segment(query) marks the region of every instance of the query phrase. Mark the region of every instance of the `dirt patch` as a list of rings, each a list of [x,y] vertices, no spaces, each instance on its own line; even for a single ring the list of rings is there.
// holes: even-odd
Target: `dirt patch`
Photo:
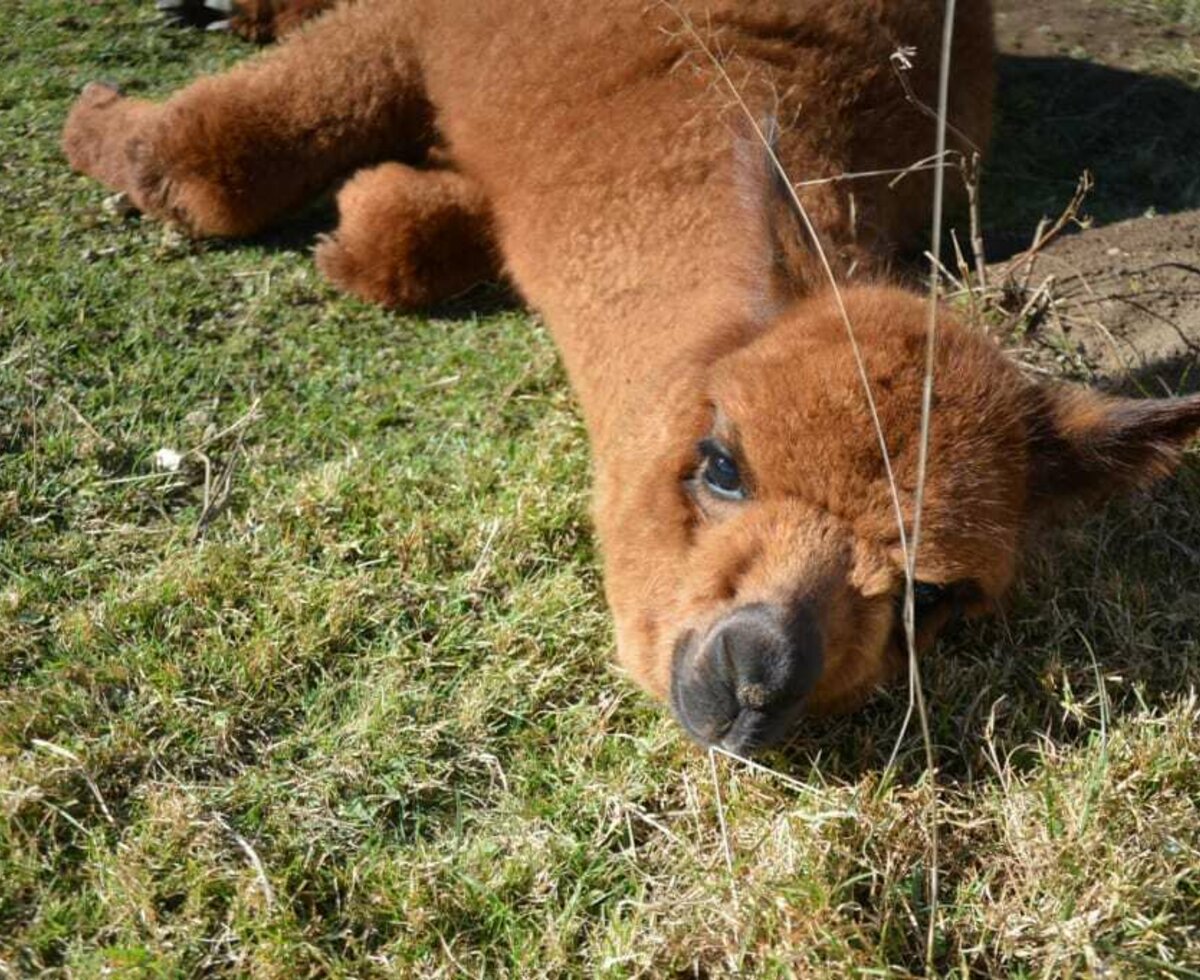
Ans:
[[[1200,389],[1200,237],[1200,210],[1171,215],[1136,219],[1094,228],[1058,239],[1036,257],[1027,279],[1032,315],[1014,337],[1023,357],[1042,368],[1160,395],[1167,391]],[[1008,263],[992,266],[997,279]]]

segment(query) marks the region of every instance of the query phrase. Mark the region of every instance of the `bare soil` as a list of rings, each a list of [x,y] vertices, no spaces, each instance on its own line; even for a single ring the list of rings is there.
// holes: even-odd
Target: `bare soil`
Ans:
[[[1200,337],[1200,89],[1200,31],[1172,22],[1150,3],[1087,0],[1050,4],[1033,0],[997,0],[997,29],[1000,52],[997,138],[983,195],[988,249],[997,281],[1010,256],[1028,246],[1039,215],[1055,216],[1069,198],[1074,181],[1085,167],[1096,175],[1096,189],[1083,206],[1084,226],[1060,237],[1038,255],[1026,280],[1030,297],[1042,287],[1049,303],[1038,302],[1013,339],[1028,360],[1041,367],[1154,394],[1200,386]]]
[[[1048,303],[1036,298],[1034,309],[1046,308],[1033,318],[1024,337],[1030,361],[1072,374],[1105,380],[1121,388],[1142,388],[1149,394],[1200,389],[1200,254],[1200,210],[1171,215],[1139,218],[1094,228],[1060,238],[1035,258],[1027,281],[1030,300],[1041,290]],[[997,263],[992,269],[1001,273],[1008,263]]]

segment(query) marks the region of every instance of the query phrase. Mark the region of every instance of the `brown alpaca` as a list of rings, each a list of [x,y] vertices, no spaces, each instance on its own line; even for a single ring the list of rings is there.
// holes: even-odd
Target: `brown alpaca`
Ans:
[[[501,265],[525,298],[547,318],[582,406],[596,461],[595,510],[620,661],[642,686],[666,701],[694,738],[743,753],[782,739],[797,716],[849,708],[904,664],[896,614],[904,561],[892,494],[845,321],[860,345],[907,527],[913,519],[925,334],[925,300],[879,280],[893,250],[915,242],[927,225],[931,181],[920,172],[889,188],[887,179],[808,184],[800,194],[839,275],[842,307],[778,193],[761,145],[696,39],[717,52],[753,118],[779,120],[778,153],[794,181],[907,166],[933,152],[933,125],[899,84],[890,57],[902,44],[918,50],[909,85],[932,101],[942,0],[683,0],[677,5],[624,0],[578,6],[547,0],[359,0],[336,8],[247,63],[153,105],[90,86],[67,119],[64,143],[72,164],[198,235],[250,235],[360,167],[338,197],[342,223],[316,256],[323,271],[346,290],[397,306],[430,301]],[[919,639],[926,646],[952,614],[986,612],[1011,584],[1027,529],[1065,502],[1098,499],[1166,474],[1200,423],[1200,399],[1132,402],[1026,380],[989,340],[943,311],[936,355],[936,394],[918,571]],[[950,119],[977,146],[988,138],[992,79],[990,10],[986,0],[959,0]]]

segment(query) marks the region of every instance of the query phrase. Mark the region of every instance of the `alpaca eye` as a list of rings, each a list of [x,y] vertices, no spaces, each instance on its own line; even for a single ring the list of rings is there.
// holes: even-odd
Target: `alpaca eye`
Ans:
[[[920,624],[922,617],[934,611],[950,596],[952,587],[928,582],[916,581],[913,586],[914,610],[917,623]],[[905,603],[905,593],[903,589],[895,598],[895,605],[897,624],[902,623]]]
[[[699,446],[699,451],[704,460],[702,479],[707,489],[720,498],[728,500],[743,500],[747,495],[738,466],[733,457],[719,444],[712,440],[703,440]]]
[[[934,608],[946,597],[948,590],[946,586],[925,582],[914,582],[914,607],[918,615]]]
[[[985,595],[976,581],[965,579],[944,584],[916,581],[913,586],[915,628],[919,631],[933,626],[940,630],[945,626],[961,620],[972,608],[980,608],[980,604],[985,603]],[[894,600],[894,630],[898,641],[903,647],[904,637],[904,616],[905,594],[902,588]]]

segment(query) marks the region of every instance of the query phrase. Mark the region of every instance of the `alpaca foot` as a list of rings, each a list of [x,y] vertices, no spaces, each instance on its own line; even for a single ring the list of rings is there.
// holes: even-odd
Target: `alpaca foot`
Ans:
[[[322,275],[339,290],[364,300],[390,308],[418,309],[432,304],[436,299],[429,288],[417,278],[406,278],[404,271],[388,260],[379,247],[347,236],[335,234],[320,236],[314,254],[315,262]]]
[[[105,135],[109,128],[107,111],[123,98],[118,86],[104,82],[94,81],[86,85],[72,107],[63,132],[63,147],[70,165],[75,171],[99,177],[95,169],[102,152]]]
[[[451,298],[477,283],[498,275],[491,239],[490,215],[483,194],[470,180],[450,170],[416,170],[396,162],[358,172],[337,194],[340,219],[336,233],[320,240],[314,259],[323,275],[339,288],[361,298],[393,308],[423,308]]]
[[[62,145],[71,167],[76,171],[96,178],[114,190],[129,191],[131,179],[128,146],[134,128],[150,107],[140,100],[126,99],[117,86],[104,82],[91,82],[86,85],[71,109],[64,127]]]
[[[210,31],[230,31],[233,24],[233,17],[236,12],[236,4],[231,0],[156,0],[156,6],[165,24],[175,27],[200,28]]]
[[[189,115],[170,105],[123,97],[115,86],[94,81],[85,87],[69,113],[63,130],[62,147],[73,169],[99,180],[112,190],[125,194],[131,205],[143,213],[178,224],[195,237],[239,237],[261,229],[263,216],[249,209],[219,181],[203,176],[219,169],[212,164],[212,144],[197,140]]]

